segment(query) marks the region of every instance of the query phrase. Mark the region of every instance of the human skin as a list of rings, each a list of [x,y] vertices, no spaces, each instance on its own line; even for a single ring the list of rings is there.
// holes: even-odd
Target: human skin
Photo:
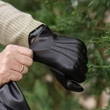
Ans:
[[[18,81],[22,79],[23,75],[27,73],[28,72],[28,68],[32,65],[33,61],[32,56],[33,58],[33,53],[31,49],[28,48],[15,45],[8,45],[0,54],[0,86],[2,86],[4,84],[9,82],[10,81]],[[23,64],[24,68],[22,72],[21,73],[22,66]]]

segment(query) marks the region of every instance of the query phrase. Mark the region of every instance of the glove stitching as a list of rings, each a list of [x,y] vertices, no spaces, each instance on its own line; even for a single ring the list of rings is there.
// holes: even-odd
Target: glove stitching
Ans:
[[[69,45],[74,44],[79,45],[84,48],[84,53],[87,53],[87,50],[83,42],[78,43],[73,41],[61,41],[55,40],[55,42],[61,44],[65,44]]]
[[[64,51],[58,50],[58,48],[52,47],[51,48],[52,50],[64,55],[65,56],[67,56],[71,61],[75,61],[71,58],[73,57],[71,57],[66,53],[62,52]],[[83,73],[84,73],[84,71],[81,67],[77,60],[76,61],[74,66],[77,68],[76,65],[78,65],[78,66]],[[80,58],[80,57],[79,56],[79,58]]]
[[[55,43],[56,47],[62,48],[67,50],[68,48],[68,51],[75,52],[73,53],[77,53],[79,52],[74,50],[74,49],[66,47],[67,46],[58,45],[60,44]],[[84,61],[85,64],[85,60],[84,60],[82,55],[80,54],[78,54],[78,57],[83,61]],[[78,47],[80,46],[78,45],[77,45]]]
[[[67,53],[65,53],[62,51],[54,47],[51,47],[51,51],[54,51],[59,53],[65,56],[66,56],[73,62],[72,56],[71,58]]]
[[[73,41],[61,41],[55,40],[56,43],[65,44],[75,44],[79,45],[81,44]]]

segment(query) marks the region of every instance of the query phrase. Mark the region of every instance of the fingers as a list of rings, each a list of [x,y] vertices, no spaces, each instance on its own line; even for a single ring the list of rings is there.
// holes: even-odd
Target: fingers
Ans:
[[[87,50],[84,44],[80,43],[78,44],[73,44],[73,48],[74,46],[73,51],[75,55],[76,53],[78,57],[79,57],[86,65],[88,61],[87,54]]]
[[[87,49],[85,43],[84,45],[84,41],[83,43],[80,39],[74,38],[74,44],[75,44],[80,47],[82,48],[82,52],[85,54],[87,54]]]
[[[16,48],[18,52],[18,53],[22,54],[26,56],[28,56],[32,58],[33,57],[33,53],[31,49],[23,47],[19,47],[18,49],[18,45]]]
[[[23,65],[23,69],[21,73],[24,74],[28,72],[28,67],[22,64],[15,60],[16,59],[11,59],[9,56],[8,58],[4,58],[3,62],[2,63],[2,68],[4,68],[8,70],[12,70],[15,71],[20,72],[22,68],[22,65]]]
[[[24,54],[22,55],[28,56],[32,58],[33,57],[33,53],[31,49],[25,47],[14,45],[10,45],[12,44],[9,45],[5,48],[11,51],[17,51],[17,53]]]
[[[26,65],[28,67],[32,65],[33,61],[33,59],[31,57],[23,55],[24,54],[20,54],[18,53],[15,57],[16,61],[20,63],[21,64]]]
[[[65,75],[70,77],[75,81],[79,83],[81,83],[85,81],[86,77],[86,75],[84,74],[86,74],[88,69],[87,66],[83,60],[79,57],[78,53],[72,53],[73,56],[71,56],[72,60],[72,66],[70,67],[69,65],[68,69],[69,67],[71,71],[68,72],[68,70],[64,70],[63,73],[65,73]]]
[[[33,52],[29,49],[27,48],[14,45],[8,45],[0,54],[0,85],[4,84],[12,80],[13,81],[17,81],[21,79],[22,79],[23,75],[27,73],[28,71],[29,66],[31,66],[33,62],[32,58],[33,56]]]
[[[16,61],[18,61],[20,64],[26,65],[28,67],[31,66],[33,62],[32,57],[33,57],[33,53],[32,50],[29,49],[24,47],[20,47],[20,46],[14,46],[14,47],[12,46],[12,48],[14,48],[14,51],[16,49],[15,55],[14,56],[15,56],[15,59],[14,60],[16,59]],[[13,53],[14,54],[14,53]]]
[[[10,64],[12,62],[13,63],[15,61],[19,62],[19,63],[27,66],[27,67],[31,66],[33,62],[32,58],[33,54],[32,50],[31,50],[27,48],[14,45],[8,45],[4,51],[4,55],[6,60],[8,60],[5,62],[9,63],[9,60],[11,61]]]
[[[79,83],[81,83],[85,81],[86,79],[86,75],[79,69],[81,68],[73,67],[74,74],[73,72],[70,72],[68,75],[68,77],[70,77],[75,81]]]
[[[16,63],[14,69],[11,65],[10,70],[16,71],[24,75],[25,74],[28,72],[28,67],[24,65],[20,65],[22,64],[16,62],[17,64]],[[19,66],[17,66],[18,63]]]
[[[9,82],[10,81],[18,81],[22,79],[23,75],[20,73],[16,71],[10,70],[11,71],[4,70],[0,75],[1,76],[0,79],[0,86],[1,86]]]
[[[19,72],[24,75],[25,74],[28,72],[28,67],[24,65],[22,65],[23,67],[22,71]]]
[[[16,71],[10,71],[11,76],[10,74],[10,80],[13,81],[18,81],[22,79],[23,75],[20,73]]]

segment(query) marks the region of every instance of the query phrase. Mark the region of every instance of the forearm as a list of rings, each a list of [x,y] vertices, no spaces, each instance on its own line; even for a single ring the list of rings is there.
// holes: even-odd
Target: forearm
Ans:
[[[6,45],[10,44],[14,44],[23,46],[28,47],[28,35],[31,31],[37,27],[42,24],[41,22],[34,20],[30,14],[24,13],[18,10],[11,5],[2,1],[0,1],[0,44]]]

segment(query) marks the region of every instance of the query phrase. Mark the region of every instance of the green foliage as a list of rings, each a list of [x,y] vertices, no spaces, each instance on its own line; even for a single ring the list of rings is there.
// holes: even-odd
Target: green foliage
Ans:
[[[89,97],[93,95],[98,99],[102,92],[103,91],[105,91],[110,88],[110,63],[109,59],[110,53],[110,27],[109,23],[104,23],[105,15],[106,12],[110,10],[110,0],[27,0],[3,0],[9,2],[15,6],[17,8],[21,10],[29,13],[36,19],[50,26],[51,29],[56,33],[67,36],[80,38],[80,39],[84,41],[88,49],[88,68],[87,79],[84,84],[84,85],[88,85],[84,92],[83,91],[84,96]],[[35,109],[42,110],[86,110],[79,102],[79,97],[75,96],[74,94],[63,89],[57,82],[52,75],[52,74],[45,65],[34,63],[30,68],[28,73],[19,84],[24,93],[27,100],[32,110],[37,110]],[[54,79],[50,82],[44,80],[47,74],[48,74]],[[106,109],[106,110],[110,110],[110,103]],[[101,110],[101,108],[94,108],[94,110]]]
[[[28,101],[30,101],[30,102],[32,105],[31,106],[33,105],[34,107],[36,107],[37,108],[36,109],[41,110],[52,110],[53,108],[53,99],[49,96],[49,92],[48,89],[47,84],[44,83],[38,80],[35,82],[35,85],[33,91],[33,97],[29,97],[31,96],[31,92],[30,94],[27,92],[25,92],[25,93],[27,97]],[[37,107],[36,106],[36,105],[34,105],[32,104],[36,104],[35,103],[37,104]],[[33,107],[32,108],[34,109]]]

